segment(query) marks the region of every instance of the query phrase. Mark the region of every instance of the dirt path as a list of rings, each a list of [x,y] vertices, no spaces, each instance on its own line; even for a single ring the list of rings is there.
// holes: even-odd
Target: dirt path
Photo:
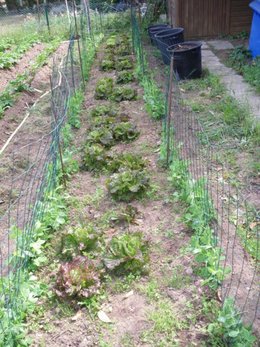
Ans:
[[[31,64],[35,59],[43,50],[45,46],[42,42],[38,44],[34,44],[22,57],[17,64],[16,64],[9,69],[1,69],[0,72],[0,93],[4,90],[10,81],[15,79],[18,75],[24,73],[28,68],[29,70]]]
[[[137,209],[138,214],[134,223],[126,226],[107,226],[103,227],[106,238],[127,230],[131,232],[141,231],[149,243],[149,273],[141,277],[110,277],[104,284],[104,292],[97,301],[97,307],[107,314],[112,323],[103,323],[96,318],[96,305],[92,316],[90,304],[89,310],[77,308],[68,313],[69,317],[65,317],[61,304],[57,302],[44,315],[40,321],[39,329],[36,333],[32,331],[30,335],[34,341],[33,346],[63,347],[67,346],[84,347],[90,346],[111,347],[144,347],[205,346],[205,334],[203,330],[212,317],[211,309],[206,309],[208,293],[193,268],[194,264],[189,252],[184,251],[190,241],[190,234],[180,220],[184,211],[182,206],[173,199],[173,193],[167,179],[167,173],[157,165],[159,154],[161,123],[152,121],[145,111],[142,88],[135,82],[130,86],[138,91],[137,101],[123,102],[119,104],[120,110],[127,114],[140,132],[140,136],[134,142],[116,145],[111,151],[115,152],[140,154],[146,160],[151,182],[151,189],[147,197],[141,200],[135,200],[130,204]],[[117,203],[108,195],[105,185],[106,175],[97,176],[85,171],[80,171],[70,182],[68,192],[73,202],[70,206],[70,223],[65,230],[81,223],[92,223],[99,226],[111,211],[118,211],[127,204]],[[98,78],[108,76],[115,78],[115,73],[101,73],[99,67],[100,53],[92,70],[86,93],[85,108],[81,118],[82,125],[75,135],[77,149],[84,146],[88,122],[89,109],[98,104],[107,104],[107,101],[98,101],[94,99],[94,91]],[[49,277],[43,269],[42,276]],[[45,330],[48,323],[48,331]]]

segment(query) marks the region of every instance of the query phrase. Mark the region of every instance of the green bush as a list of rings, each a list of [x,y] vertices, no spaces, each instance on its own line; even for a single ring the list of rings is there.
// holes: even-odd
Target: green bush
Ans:
[[[218,318],[216,322],[209,325],[208,330],[210,337],[210,346],[221,346],[244,347],[253,347],[256,339],[252,333],[251,329],[244,326],[243,325],[241,317],[239,313],[236,309],[234,304],[234,300],[228,297],[224,302],[223,308],[219,313]]]

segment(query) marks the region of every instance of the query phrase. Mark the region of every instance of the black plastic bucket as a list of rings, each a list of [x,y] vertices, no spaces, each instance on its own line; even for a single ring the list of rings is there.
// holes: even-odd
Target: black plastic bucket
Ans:
[[[155,36],[156,44],[158,48],[161,52],[163,61],[166,65],[170,63],[170,55],[168,50],[166,49],[170,46],[180,43],[184,41],[184,37],[183,32],[184,34],[184,29],[182,28],[173,28],[171,29],[164,30],[160,32],[158,32]]]
[[[185,41],[178,45],[178,44],[168,47],[168,52],[173,55],[174,61],[174,70],[178,79],[188,79],[197,78],[201,77],[202,71],[201,54],[201,50],[202,42],[196,41]]]
[[[151,43],[155,45],[156,44],[155,39],[155,35],[159,32],[168,28],[170,28],[171,27],[167,24],[154,24],[156,25],[149,26],[148,29],[148,35],[150,36],[151,42]]]

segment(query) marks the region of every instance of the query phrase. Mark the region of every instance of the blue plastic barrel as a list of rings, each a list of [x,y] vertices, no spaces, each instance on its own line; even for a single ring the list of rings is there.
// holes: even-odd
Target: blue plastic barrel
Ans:
[[[253,9],[254,13],[253,12],[253,17],[250,35],[249,44],[249,49],[251,50],[252,54],[253,57],[260,56],[260,1],[256,0],[256,1],[251,2],[249,6]]]

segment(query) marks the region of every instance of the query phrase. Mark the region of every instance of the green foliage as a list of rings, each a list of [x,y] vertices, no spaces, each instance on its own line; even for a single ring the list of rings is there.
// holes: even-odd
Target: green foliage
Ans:
[[[243,75],[246,81],[250,83],[253,87],[255,87],[257,92],[260,93],[260,58],[258,57],[257,57],[248,65],[244,65],[243,70]]]
[[[137,91],[131,88],[125,87],[115,87],[111,97],[113,101],[119,102],[127,100],[129,101],[131,100],[135,100],[137,96]]]
[[[149,259],[148,254],[148,243],[144,240],[142,232],[136,232],[134,233],[125,233],[118,236],[114,236],[108,244],[106,253],[104,257],[104,263],[108,270],[116,272],[117,274],[140,273],[147,271],[146,265],[147,265]]]
[[[56,289],[56,293],[59,297],[66,298],[88,298],[98,293],[101,286],[100,275],[100,271],[98,271],[94,264],[91,260],[84,256],[76,256],[72,261],[61,264],[59,270],[57,274]]]
[[[1,93],[0,94],[0,120],[3,117],[4,113],[4,111],[13,105],[14,99],[12,94],[7,90],[6,90]]]
[[[165,116],[166,111],[165,108],[165,103],[166,103],[164,94],[162,92],[157,85],[154,79],[151,77],[144,76],[141,81],[141,85],[143,86],[144,90],[144,98],[146,110],[150,116],[154,119],[160,119]]]
[[[145,169],[146,163],[140,156],[132,154],[133,153],[123,153],[125,154],[120,154],[112,156],[108,162],[108,164],[107,169],[111,172],[116,172],[123,168],[131,170],[138,170],[140,171]]]
[[[221,256],[221,249],[214,244],[213,237],[213,230],[209,227],[205,227],[201,230],[201,234],[197,234],[192,237],[191,244],[191,252],[195,255],[195,259],[200,265],[196,272],[204,279],[203,285],[207,285],[212,289],[216,290],[221,283],[225,277],[229,272],[229,269],[225,268],[225,269],[220,266],[220,261],[223,260]]]
[[[90,113],[91,117],[101,117],[105,116],[112,117],[116,117],[118,113],[117,109],[112,105],[97,105],[96,107],[92,109]]]
[[[149,179],[144,171],[133,170],[125,169],[120,169],[118,173],[114,173],[107,181],[107,186],[108,190],[114,199],[120,201],[130,201],[138,197],[142,196],[145,191],[148,187],[149,183]]]
[[[227,346],[238,347],[253,347],[256,340],[252,333],[251,329],[244,326],[243,325],[240,314],[237,311],[234,304],[234,300],[228,297],[224,302],[222,310],[220,311],[216,322],[213,323],[208,326],[208,331],[210,335],[209,341],[211,346],[218,347]]]
[[[109,220],[109,224],[114,226],[117,225],[127,224],[128,225],[132,223],[134,223],[136,217],[138,213],[138,212],[137,208],[133,207],[133,206],[129,204],[125,206],[124,206],[118,211],[117,211],[112,215],[110,216]]]
[[[90,144],[100,144],[106,147],[111,147],[114,143],[114,139],[112,129],[111,129],[108,127],[103,126],[89,132],[88,136],[87,137],[87,143]]]
[[[83,255],[87,255],[87,252],[93,251],[98,245],[99,240],[101,235],[97,229],[91,224],[88,225],[72,229],[63,236],[61,242],[61,252],[62,256],[71,261],[75,256],[80,254]]]
[[[80,116],[82,108],[82,104],[84,100],[84,94],[82,90],[78,89],[74,94],[69,100],[68,105],[68,122],[72,127],[76,128],[80,128],[81,123],[80,120]]]
[[[194,231],[191,242],[191,250],[195,256],[195,260],[200,264],[198,271],[199,275],[204,279],[204,284],[214,289],[216,289],[228,272],[228,269],[224,269],[220,264],[221,258],[221,250],[216,244],[216,239],[214,235],[214,231],[210,226],[213,221],[215,216],[212,204],[208,195],[206,188],[206,183],[202,180],[194,181],[189,176],[187,168],[187,164],[177,158],[177,154],[175,154],[170,168],[171,174],[170,180],[175,188],[179,190],[178,197],[187,204],[185,217],[184,218],[185,223]]]
[[[43,297],[46,293],[46,289],[35,276],[31,276],[26,273],[21,273],[19,291],[17,288],[17,283],[14,275],[10,273],[8,279],[2,278],[0,286],[0,320],[1,324],[0,343],[0,347],[28,347],[31,343],[30,339],[26,336],[27,334],[26,326],[24,322],[25,316],[31,314],[35,311],[39,297]],[[15,303],[15,307],[10,304],[10,296],[5,294],[8,291],[16,294],[16,298]]]
[[[97,83],[95,91],[95,98],[98,99],[108,99],[111,95],[113,91],[113,79],[109,77],[103,77],[105,78],[101,78]]]
[[[233,49],[228,58],[228,62],[230,65],[230,66],[234,67],[240,72],[244,71],[243,70],[243,66],[248,63],[252,56],[250,52],[247,48],[242,45],[239,45]]]
[[[63,183],[63,178],[67,179],[67,180],[71,178],[73,174],[77,173],[79,170],[79,164],[78,162],[74,157],[75,152],[66,148],[68,149],[65,149],[62,156],[63,166],[62,168],[61,163],[59,160],[58,165],[58,171],[57,176],[59,180],[59,183]]]
[[[139,136],[139,132],[137,130],[136,126],[134,125],[130,122],[122,122],[114,125],[112,129],[113,133],[113,137],[117,142],[120,141],[125,142],[132,141],[138,137]]]
[[[235,48],[230,54],[228,58],[228,65],[235,69],[236,70],[241,74],[242,74],[246,81],[250,83],[253,87],[255,87],[258,93],[260,93],[260,58],[258,57],[253,60],[250,51],[245,47],[241,45],[236,47]]]
[[[37,42],[37,37],[33,32],[33,34],[25,36],[22,42],[21,43],[20,41],[18,45],[13,46],[13,49],[9,50],[0,51],[0,69],[9,69],[19,61],[24,53],[35,43]],[[11,46],[10,44],[9,49]]]
[[[103,71],[111,71],[115,69],[115,64],[114,60],[108,59],[103,59],[100,63],[100,69]]]
[[[123,42],[125,43],[121,43],[121,45],[115,48],[115,55],[120,56],[126,56],[131,54],[131,48],[129,42]]]
[[[85,169],[91,171],[99,171],[105,168],[107,164],[107,153],[105,149],[102,145],[93,143],[95,144],[87,144],[84,150],[83,164]]]
[[[135,80],[135,76],[134,76],[133,72],[127,71],[128,70],[124,70],[119,72],[118,72],[116,80],[117,85],[118,84],[125,84],[131,82]]]
[[[18,74],[14,80],[10,81],[5,90],[0,93],[0,120],[4,115],[5,110],[12,106],[16,97],[17,93],[25,90],[29,91],[31,90],[30,86],[30,82],[33,77],[38,69],[43,65],[48,57],[57,47],[59,43],[58,41],[53,41],[38,55],[34,63],[30,65],[30,69],[21,74]]]
[[[130,70],[132,70],[134,66],[133,61],[132,62],[131,58],[123,57],[119,57],[116,62],[115,67],[117,71]]]

